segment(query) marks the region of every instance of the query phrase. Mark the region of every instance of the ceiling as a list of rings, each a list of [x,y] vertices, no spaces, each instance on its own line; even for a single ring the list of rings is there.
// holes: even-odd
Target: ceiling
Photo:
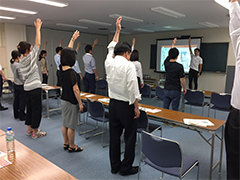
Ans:
[[[228,14],[228,10],[219,5],[212,0],[56,0],[56,1],[70,4],[64,8],[60,8],[36,3],[25,0],[0,0],[0,6],[4,6],[39,12],[35,15],[30,15],[4,11],[0,11],[0,16],[13,16],[17,18],[14,20],[0,20],[0,23],[6,22],[30,25],[33,25],[33,21],[38,17],[43,20],[43,27],[48,28],[72,31],[77,28],[56,26],[56,23],[61,23],[88,27],[88,29],[78,29],[82,32],[85,32],[101,34],[108,34],[115,30],[115,19],[109,17],[110,14],[119,14],[145,20],[139,23],[128,22],[123,20],[122,24],[123,28],[122,32],[134,34],[140,32],[136,30],[137,28],[146,29],[155,32],[176,30],[208,28],[198,23],[200,22],[210,22],[219,25],[219,27],[227,27],[229,19],[227,15]],[[184,14],[187,16],[183,18],[174,18],[151,11],[150,9],[154,7],[158,7],[161,6]],[[112,24],[112,26],[93,25],[79,22],[78,19],[87,19],[104,22]],[[164,26],[171,26],[176,28],[165,29]],[[103,28],[103,30],[99,30],[99,28]]]

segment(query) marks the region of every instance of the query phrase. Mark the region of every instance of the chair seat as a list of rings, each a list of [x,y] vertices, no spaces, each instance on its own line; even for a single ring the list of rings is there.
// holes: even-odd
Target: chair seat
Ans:
[[[229,111],[230,110],[230,106],[229,108],[225,107],[227,108],[221,108],[214,106],[212,106],[211,109],[225,111]]]
[[[109,120],[109,113],[107,112],[105,112],[105,116],[104,120],[103,117],[94,117],[90,115],[89,117],[97,121],[102,122],[108,122]]]
[[[204,104],[199,103],[195,103],[191,102],[192,103],[186,102],[185,104],[189,105],[200,106],[204,106],[209,104],[206,102],[202,103]]]
[[[169,168],[163,167],[158,166],[150,161],[149,159],[144,159],[145,163],[158,170],[171,175],[179,177],[179,172],[180,168],[178,167],[173,167]],[[198,161],[187,156],[183,155],[182,159],[183,161],[183,166],[182,175],[184,174],[192,167],[197,163],[198,163]]]

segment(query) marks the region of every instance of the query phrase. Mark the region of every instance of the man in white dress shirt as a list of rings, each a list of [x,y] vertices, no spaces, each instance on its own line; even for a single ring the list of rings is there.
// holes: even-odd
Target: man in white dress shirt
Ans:
[[[192,80],[194,80],[194,89],[197,90],[198,88],[198,77],[201,75],[202,69],[203,60],[202,59],[199,55],[200,54],[200,50],[199,48],[195,48],[194,51],[194,55],[191,48],[191,36],[189,39],[189,49],[191,57],[190,67],[189,74],[189,89],[192,89]]]
[[[107,57],[105,61],[105,67],[107,76],[108,88],[110,100],[109,110],[110,124],[110,156],[111,172],[115,175],[118,171],[122,175],[127,175],[136,174],[138,171],[138,167],[133,167],[132,165],[134,161],[135,153],[136,134],[137,124],[137,118],[139,117],[140,113],[138,105],[138,100],[140,100],[141,96],[138,89],[137,77],[136,72],[134,65],[130,61],[131,46],[127,43],[118,42],[121,28],[121,22],[122,18],[118,17],[116,24],[116,31],[112,42],[108,46],[108,53]],[[125,152],[123,160],[121,162],[121,148],[120,137],[124,129]]]
[[[227,168],[227,179],[235,180],[239,180],[240,178],[240,8],[239,4],[237,0],[230,0],[231,4],[229,12],[230,16],[230,22],[229,26],[230,32],[230,36],[232,41],[232,45],[236,59],[235,74],[234,82],[232,91],[231,106],[232,106],[227,120],[225,131],[225,144],[226,148]]]

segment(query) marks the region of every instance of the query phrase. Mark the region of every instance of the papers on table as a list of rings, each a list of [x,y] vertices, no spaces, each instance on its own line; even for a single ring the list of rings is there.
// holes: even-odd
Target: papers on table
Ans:
[[[98,99],[98,101],[105,102],[105,103],[109,103],[110,101],[110,99],[108,98],[100,98],[102,99]]]
[[[0,169],[13,163],[11,163],[11,162],[7,160],[6,153],[0,151]]]
[[[159,109],[152,109],[143,107],[139,107],[140,110],[147,112],[154,113],[161,112],[161,110]]]
[[[55,89],[57,88],[46,84],[42,84],[42,88],[47,90],[51,89]]]
[[[6,153],[0,151],[0,157],[6,156]]]
[[[184,118],[184,123],[188,125],[193,125],[206,127],[209,126],[214,126],[214,124],[210,121],[207,119],[192,119]]]
[[[86,93],[80,93],[80,96],[82,96],[86,95]]]
[[[88,98],[95,96],[94,94],[91,94],[89,95],[84,96]]]

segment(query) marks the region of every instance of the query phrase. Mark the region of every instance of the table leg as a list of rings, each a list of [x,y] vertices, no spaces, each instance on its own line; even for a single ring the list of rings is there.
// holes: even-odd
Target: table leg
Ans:
[[[225,127],[223,124],[222,128],[221,139],[221,145],[220,149],[221,147],[220,152],[220,156],[219,169],[219,173],[221,173],[222,163],[222,158],[223,150],[224,136],[224,131]]]
[[[214,153],[214,145],[215,137],[215,133],[213,133],[212,136],[211,150],[210,165],[209,180],[213,179],[212,178],[213,165]]]
[[[46,90],[46,108],[47,114],[47,118],[49,118],[49,97],[48,90]]]

